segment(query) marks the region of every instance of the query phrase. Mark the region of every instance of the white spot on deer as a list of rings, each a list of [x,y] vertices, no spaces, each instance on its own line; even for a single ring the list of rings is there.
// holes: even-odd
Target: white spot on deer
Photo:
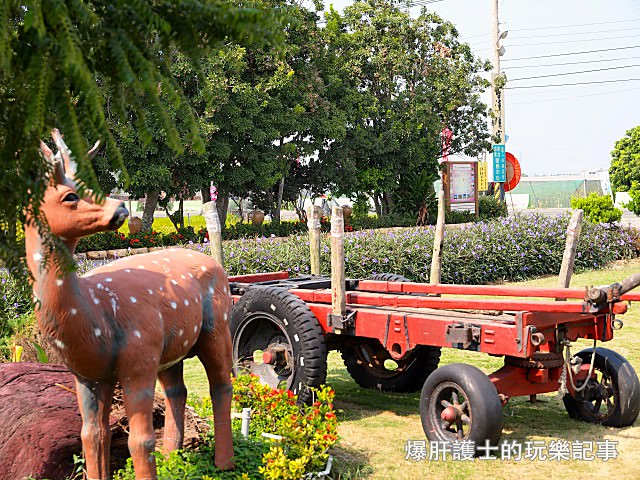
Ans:
[[[152,263],[157,265],[160,263],[156,260],[153,260]]]
[[[61,350],[65,348],[65,344],[61,341],[57,339],[55,339],[54,342],[55,345]]]
[[[77,309],[73,308],[71,308],[70,311],[71,315],[76,315],[77,313]]]
[[[214,293],[214,289],[211,285],[208,289],[209,294],[213,294]]]
[[[172,279],[171,282],[173,285],[178,285],[178,282],[176,280]]]
[[[144,265],[140,265],[136,268],[141,269],[145,269],[145,266]]]
[[[162,322],[163,318],[162,314],[160,311],[158,314],[160,322],[161,320]]]
[[[166,262],[170,262],[170,259],[168,257],[164,257],[163,260]]]
[[[180,275],[181,279],[186,280],[186,279],[185,275]]]
[[[164,288],[163,287],[159,287],[158,291],[161,292],[165,291],[164,290]]]
[[[129,269],[125,269],[125,271],[124,269],[125,273],[129,273],[132,271]]]
[[[64,280],[60,279],[56,279],[56,284],[59,288],[60,287],[64,284]]]
[[[106,279],[105,277],[105,282],[109,282],[108,283],[112,282],[113,279],[111,277],[107,277]]]
[[[93,301],[95,305],[96,305],[100,304],[100,300],[98,298],[94,297],[93,296]]]
[[[189,258],[193,257],[193,254],[189,253],[188,252],[187,257],[191,257]]]
[[[184,332],[183,328],[182,330],[181,328],[178,333],[178,336],[183,336]]]
[[[194,300],[197,305],[199,302],[199,297],[195,297],[195,298]]]
[[[33,260],[36,262],[40,262],[42,259],[42,254],[38,252],[36,252],[33,256]]]
[[[226,293],[227,293],[227,289],[226,284],[223,288],[223,292]]]
[[[297,342],[299,342],[299,337],[297,333],[295,334],[294,335],[294,340]]]
[[[228,314],[225,312],[223,315],[224,322],[225,320],[226,322],[228,318]]]
[[[189,272],[188,274],[189,278],[193,279],[194,278],[193,274]]]
[[[270,305],[271,310],[275,312],[276,310],[276,306],[273,304]]]
[[[94,335],[97,337],[101,336],[101,332],[102,333],[100,329],[99,328],[95,328],[94,331]]]
[[[97,289],[101,290],[105,289],[104,288],[103,284],[99,283],[96,284]]]
[[[283,318],[283,322],[285,326],[288,326],[289,324],[288,320],[285,318]]]
[[[170,305],[172,309],[177,309],[177,303],[175,302],[171,302]]]
[[[131,304],[132,303],[137,303],[137,298],[132,296],[133,297],[130,297]]]
[[[185,345],[185,348],[188,344],[189,343],[188,340],[185,340],[183,344],[184,347]]]
[[[114,317],[116,316],[117,304],[117,303],[116,299],[112,297],[111,300],[111,304],[113,312]]]
[[[133,330],[135,331],[133,332],[136,337],[141,338],[141,332],[137,330]]]
[[[300,359],[300,366],[304,366],[304,357],[301,356]]]
[[[203,266],[200,267],[201,271],[205,272],[207,271],[207,267],[203,265]]]
[[[189,306],[189,302],[186,298],[184,301],[184,304],[185,306]]]
[[[197,333],[198,329],[198,325],[196,324],[194,327],[194,333]]]

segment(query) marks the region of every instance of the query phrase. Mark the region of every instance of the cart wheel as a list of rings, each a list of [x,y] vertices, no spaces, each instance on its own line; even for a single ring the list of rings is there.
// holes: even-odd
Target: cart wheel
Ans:
[[[491,445],[497,445],[500,438],[503,424],[502,406],[496,388],[486,375],[476,367],[465,364],[450,364],[437,369],[426,381],[422,390],[420,402],[420,413],[423,429],[429,441],[449,442],[466,440],[475,442],[476,445],[484,445],[487,439]]]
[[[576,393],[574,397],[567,393],[563,398],[566,410],[571,418],[612,427],[625,427],[633,424],[640,411],[640,383],[637,375],[630,363],[621,355],[611,350],[604,348],[597,348],[595,353],[594,376],[588,380],[589,384],[583,391]],[[582,359],[584,364],[590,364],[593,351],[592,347],[579,352],[576,356]],[[579,387],[584,383],[580,381],[575,385]]]
[[[417,346],[401,360],[394,360],[378,340],[372,340],[346,346],[342,350],[342,357],[346,367],[352,378],[363,388],[369,388],[389,392],[412,393],[420,390],[426,379],[438,366],[441,351],[439,347],[423,346]],[[369,280],[400,282],[409,282],[407,278],[397,274],[381,273],[370,276]]]
[[[438,366],[440,355],[440,348],[427,346],[417,346],[400,360],[392,359],[388,351],[376,340],[365,340],[342,348],[342,357],[345,365],[352,378],[362,387],[381,390],[387,392],[412,393],[420,390],[426,379]]]
[[[317,387],[325,383],[327,368],[327,351],[321,326],[306,304],[296,296],[284,289],[275,287],[255,287],[247,291],[232,308],[230,325],[233,345],[233,357],[234,371],[236,375],[250,373],[260,377],[261,382],[275,388],[288,389],[297,394],[300,403],[309,403],[313,397],[310,387]]]

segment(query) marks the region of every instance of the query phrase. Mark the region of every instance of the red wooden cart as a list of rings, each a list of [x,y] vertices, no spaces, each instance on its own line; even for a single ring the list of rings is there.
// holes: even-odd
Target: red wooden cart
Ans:
[[[361,386],[385,391],[408,392],[421,390],[420,413],[426,437],[432,441],[470,440],[482,445],[486,441],[497,445],[502,431],[502,407],[511,398],[561,390],[570,417],[616,427],[631,425],[640,413],[640,381],[629,362],[613,351],[595,346],[596,341],[608,341],[622,324],[617,316],[626,312],[628,300],[640,300],[640,294],[626,293],[640,283],[640,274],[634,275],[619,284],[582,290],[578,289],[490,286],[433,285],[409,282],[397,275],[379,274],[368,280],[346,280],[346,311],[337,315],[332,308],[332,284],[329,278],[309,276],[290,278],[286,272],[230,277],[235,303],[231,316],[235,371],[256,373],[268,385],[290,389],[304,401],[310,399],[309,387],[325,383],[328,350],[339,350],[350,374]],[[504,366],[488,376],[475,367],[467,364],[450,364],[438,368],[441,347],[450,347],[504,357]],[[571,356],[568,346],[579,338],[593,339],[594,346]]]

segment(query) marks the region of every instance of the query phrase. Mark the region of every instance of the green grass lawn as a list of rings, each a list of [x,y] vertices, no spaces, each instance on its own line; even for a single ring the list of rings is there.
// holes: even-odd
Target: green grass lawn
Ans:
[[[422,479],[426,478],[477,479],[528,479],[532,478],[575,479],[592,477],[624,479],[640,479],[640,420],[629,428],[617,429],[584,423],[569,418],[561,401],[556,394],[540,395],[538,403],[529,403],[527,398],[511,399],[504,410],[504,424],[502,440],[515,441],[524,446],[525,442],[541,441],[547,448],[552,441],[562,440],[588,442],[609,441],[616,442],[618,457],[605,462],[598,459],[590,461],[490,460],[460,461],[420,461],[406,460],[405,446],[409,440],[425,440],[419,416],[419,394],[391,394],[361,389],[350,377],[342,363],[339,353],[333,352],[329,354],[329,369],[327,381],[336,391],[335,405],[338,410],[340,441],[333,453],[336,458],[333,478],[350,479]],[[603,345],[622,354],[631,362],[636,371],[640,373],[640,305],[631,305],[628,313],[621,317],[625,324],[614,340]],[[610,284],[640,270],[640,259],[625,263],[619,263],[605,270],[574,275],[571,287]],[[502,359],[478,353],[444,349],[440,365],[456,362],[470,363],[489,373],[502,366]],[[185,372],[190,392],[200,395],[207,395],[206,380],[199,364],[191,360],[186,365]],[[518,284],[536,286],[556,286],[557,278],[545,278]],[[592,341],[582,341],[572,350],[576,352],[583,347],[590,346]]]

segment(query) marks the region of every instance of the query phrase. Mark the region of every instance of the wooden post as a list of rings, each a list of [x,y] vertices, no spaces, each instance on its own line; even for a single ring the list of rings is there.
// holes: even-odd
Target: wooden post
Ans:
[[[444,239],[445,215],[445,197],[443,184],[442,183],[438,193],[438,212],[434,238],[434,242],[431,267],[430,272],[430,284],[439,284],[441,280],[442,250]]]
[[[577,246],[579,239],[584,211],[580,209],[575,209],[573,212],[567,228],[567,235],[565,248],[559,278],[559,286],[562,288],[569,288],[571,277],[572,276]]]
[[[320,221],[322,214],[322,209],[318,206],[310,205],[307,209],[307,214],[308,222],[310,254],[311,275],[321,276],[320,260],[321,236],[321,225]]]
[[[343,211],[342,207],[334,206],[332,210],[331,227],[331,274],[332,296],[332,311],[335,316],[343,316],[346,312],[345,264],[344,251],[344,226]]]
[[[222,245],[221,228],[215,201],[203,203],[202,208],[209,236],[210,248],[211,254],[216,261],[222,265],[223,265],[223,254]]]

